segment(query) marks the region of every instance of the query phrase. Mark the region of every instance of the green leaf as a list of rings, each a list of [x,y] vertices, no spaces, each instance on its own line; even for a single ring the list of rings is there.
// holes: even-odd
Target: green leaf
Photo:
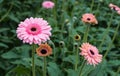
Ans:
[[[57,64],[53,62],[49,62],[48,65],[50,66],[47,67],[49,76],[63,76],[61,74],[63,73],[61,71]]]
[[[101,61],[103,62],[99,64],[94,68],[95,69],[88,74],[90,76],[108,76],[106,75],[107,73],[106,68],[107,70],[107,64],[105,59],[104,61]]]
[[[64,58],[63,61],[69,62],[73,64],[75,64],[76,61],[75,60],[76,56],[72,55],[68,55],[70,56]]]
[[[4,2],[2,1],[4,0],[0,0],[0,3]]]
[[[23,65],[28,68],[32,67],[31,66],[31,62],[30,64],[31,58],[24,58],[20,60],[16,60],[11,62],[13,64],[17,64],[15,65],[19,64],[17,65]]]
[[[40,59],[36,58],[35,60],[35,64],[38,66],[42,67],[43,65],[43,61]]]
[[[57,25],[57,21],[56,20],[52,18],[48,18],[49,24],[54,27]]]
[[[8,51],[10,52],[3,53],[1,56],[3,58],[8,59],[17,58],[21,57],[12,51]]]
[[[96,68],[92,65],[88,65],[90,64],[86,65],[85,65],[82,72],[83,76],[88,76],[90,72],[91,72]],[[82,67],[79,67],[79,71],[81,68]]]
[[[109,65],[114,66],[120,66],[120,60],[110,60],[108,63]]]
[[[11,37],[2,36],[1,38],[0,36],[0,41],[4,43],[13,43],[13,41],[9,38]]]
[[[12,76],[14,74],[16,76],[30,76],[31,75],[31,71],[27,68],[23,67],[25,66],[20,66],[20,65],[16,67],[9,71],[5,76]]]
[[[10,19],[18,23],[19,21],[19,20],[15,15],[11,13],[9,16]]]
[[[0,47],[7,48],[8,48],[8,45],[4,44],[5,43],[0,43]]]
[[[75,70],[71,69],[68,69],[66,70],[68,74],[67,76],[78,76],[78,74]]]
[[[10,29],[8,28],[2,28],[1,27],[0,32],[8,31]]]

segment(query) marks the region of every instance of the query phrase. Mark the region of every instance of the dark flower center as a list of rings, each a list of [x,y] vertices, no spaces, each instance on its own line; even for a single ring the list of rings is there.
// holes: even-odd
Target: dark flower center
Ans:
[[[42,54],[46,54],[47,52],[47,50],[43,49],[40,51]]]
[[[116,8],[114,6],[113,9],[114,10],[116,11]]]
[[[75,36],[75,39],[79,39],[79,36]]]
[[[33,27],[32,26],[31,31],[36,31],[37,29]]]
[[[91,49],[90,52],[93,56],[94,54],[94,53]]]
[[[87,18],[88,22],[90,19],[91,18]]]

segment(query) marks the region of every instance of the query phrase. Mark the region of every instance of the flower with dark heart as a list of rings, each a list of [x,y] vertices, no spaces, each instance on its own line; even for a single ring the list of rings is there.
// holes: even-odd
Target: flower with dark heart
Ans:
[[[39,45],[39,46],[36,50],[36,51],[39,57],[40,56],[48,56],[52,54],[52,48],[46,43],[44,44]]]
[[[42,44],[40,43],[45,42],[50,39],[49,37],[51,36],[51,32],[50,32],[52,29],[50,25],[47,24],[49,23],[45,20],[42,19],[44,18],[35,18],[31,17],[29,18],[28,18],[21,22],[20,23],[18,26],[17,31],[16,29],[17,35],[17,36],[21,41],[22,39],[23,43],[36,44]]]
[[[120,8],[118,6],[111,3],[110,2],[109,6],[111,9],[115,11],[119,14],[120,14]]]
[[[94,46],[88,43],[83,43],[80,48],[81,51],[80,55],[84,56],[85,60],[87,60],[87,63],[91,65],[95,65],[94,66],[101,62],[102,60],[102,55],[100,54],[99,53],[98,49]]]
[[[85,13],[87,14],[83,14],[82,17],[82,22],[91,24],[95,25],[93,24],[98,24],[98,22],[94,15],[90,13]]]
[[[78,34],[74,36],[74,39],[77,41],[79,41],[81,38],[82,37]]]

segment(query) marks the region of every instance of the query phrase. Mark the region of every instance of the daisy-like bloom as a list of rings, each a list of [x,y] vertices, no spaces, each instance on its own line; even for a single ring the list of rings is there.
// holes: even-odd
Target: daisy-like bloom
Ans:
[[[53,3],[55,2],[49,1],[45,1],[42,3],[42,7],[45,8],[50,9],[48,8],[53,8],[55,4]]]
[[[50,32],[52,28],[47,24],[49,23],[41,18],[34,18],[33,17],[25,19],[22,23],[21,21],[16,31],[17,33],[17,37],[21,40],[23,40],[23,43],[36,44],[41,44],[41,42],[45,42],[50,39],[49,37],[51,36],[51,32]]]
[[[109,7],[113,10],[115,10],[119,15],[120,13],[120,8],[117,6],[111,3],[110,2]]]
[[[93,24],[98,24],[98,22],[94,15],[89,13],[85,13],[87,14],[83,14],[82,17],[82,22],[91,24],[95,25]]]
[[[36,51],[39,57],[40,56],[48,56],[52,54],[52,48],[46,43],[44,44],[39,45],[39,46],[36,50]]]
[[[116,11],[120,10],[120,8],[117,6],[111,3],[109,5],[110,8]]]
[[[83,43],[81,47],[80,48],[81,52],[80,55],[84,56],[85,60],[87,60],[87,63],[91,65],[95,65],[94,66],[101,62],[102,60],[102,55],[100,55],[98,49],[94,46],[88,43]]]

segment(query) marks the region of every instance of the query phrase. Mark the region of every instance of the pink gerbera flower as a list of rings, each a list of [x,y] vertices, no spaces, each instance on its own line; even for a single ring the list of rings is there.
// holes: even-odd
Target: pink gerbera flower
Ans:
[[[82,17],[82,22],[92,24],[98,24],[98,22],[94,15],[89,13],[85,13],[87,14],[83,14]]]
[[[54,3],[51,1],[44,1],[42,4],[43,7],[49,9],[49,8],[53,8],[54,7]]]
[[[94,46],[88,43],[83,43],[81,47],[80,48],[81,52],[80,55],[84,56],[85,60],[87,60],[87,63],[91,65],[95,65],[94,66],[101,62],[102,60],[102,54],[101,56],[98,52],[98,49]]]
[[[17,31],[17,37],[21,40],[23,40],[23,44],[24,43],[34,44],[32,43],[36,44],[41,44],[41,42],[47,42],[45,41],[49,40],[49,36],[51,36],[51,32],[50,32],[52,28],[47,24],[49,23],[41,18],[34,18],[33,17],[25,19],[22,23],[21,21],[18,27],[16,33]]]
[[[117,6],[111,3],[110,2],[109,7],[114,10],[119,14],[120,14],[120,8]]]
[[[120,8],[117,6],[111,3],[109,5],[110,8],[116,11],[120,10]]]

